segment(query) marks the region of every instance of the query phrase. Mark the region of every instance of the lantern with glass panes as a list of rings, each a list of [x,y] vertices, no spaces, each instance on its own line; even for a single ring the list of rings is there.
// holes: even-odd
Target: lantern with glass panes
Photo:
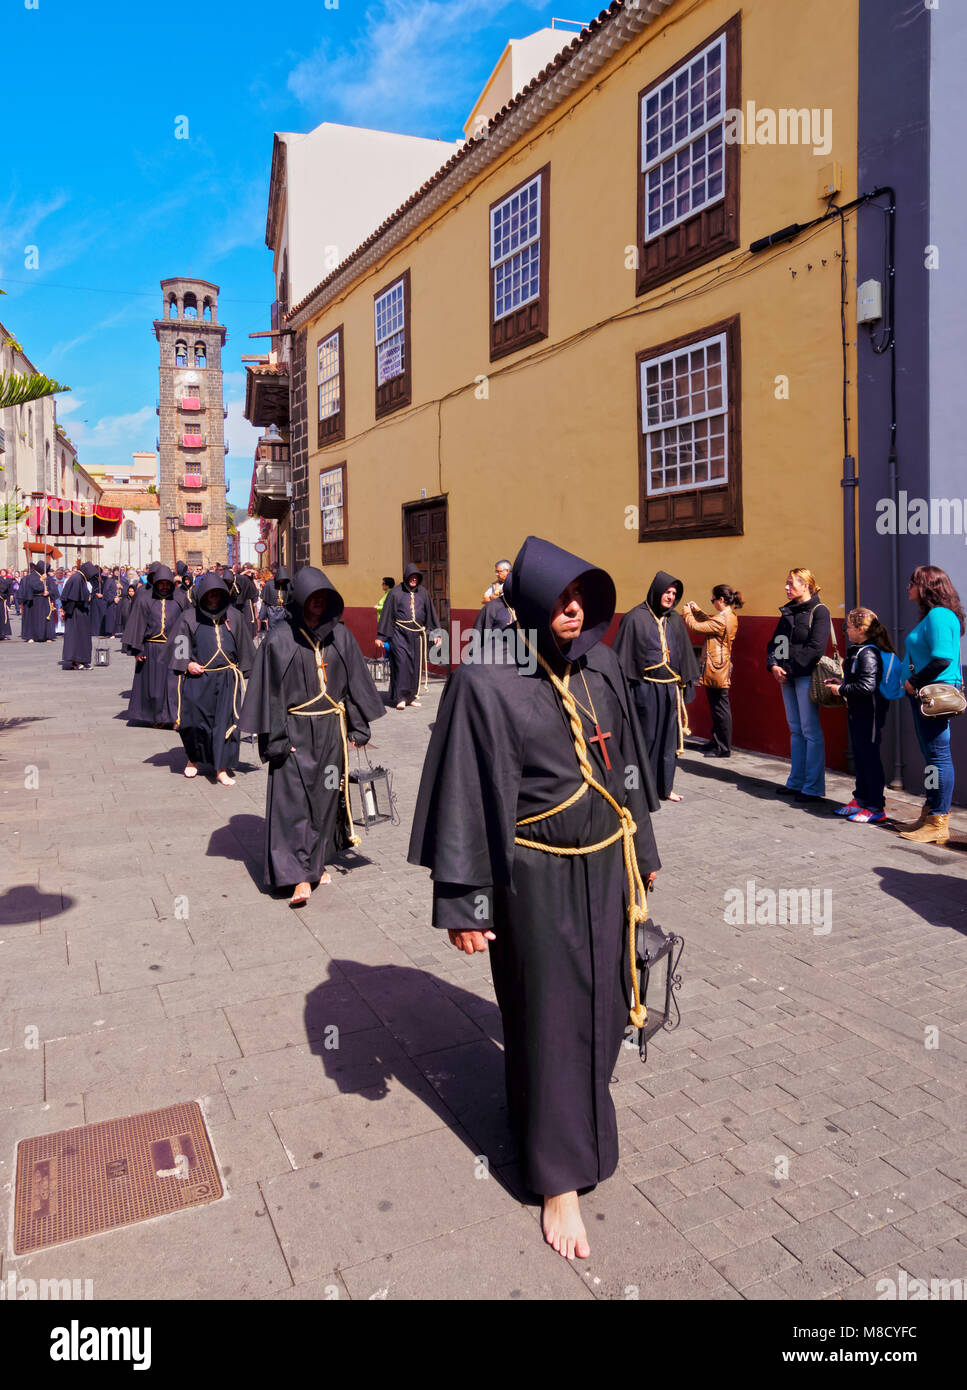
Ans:
[[[660,1030],[672,1031],[679,1026],[681,1019],[676,993],[681,987],[681,978],[678,969],[685,942],[682,936],[672,933],[665,933],[650,917],[636,926],[636,962],[640,998],[647,1011],[644,1026],[637,1029],[629,1025],[630,1044],[637,1043],[641,1062],[647,1061],[647,1041]],[[653,1000],[648,998],[653,971],[656,975],[655,984],[659,987],[653,991]],[[664,961],[664,986],[662,990],[660,964]]]
[[[94,650],[94,665],[106,667],[110,665],[110,648],[98,646]]]
[[[362,766],[359,747],[357,750],[357,767],[348,774],[348,793],[350,812],[353,822],[364,827],[367,833],[372,826],[383,823],[396,821],[395,804],[392,789],[392,774],[381,766],[373,767],[368,754],[363,750],[367,766]]]
[[[387,658],[378,658],[367,658],[367,663],[374,683],[389,682],[391,675],[390,664]]]

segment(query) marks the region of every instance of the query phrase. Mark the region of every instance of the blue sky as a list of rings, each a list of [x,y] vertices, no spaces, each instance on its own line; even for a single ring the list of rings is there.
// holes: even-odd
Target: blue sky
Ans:
[[[40,370],[71,386],[71,394],[58,397],[58,417],[79,447],[81,464],[128,460],[133,449],[155,448],[158,347],[150,323],[161,311],[161,278],[192,274],[220,284],[219,311],[229,335],[223,357],[232,504],[246,506],[256,432],[243,420],[244,372],[239,357],[267,348],[246,334],[267,327],[273,285],[264,232],[273,131],[309,130],[325,120],[451,140],[460,138],[465,118],[508,39],[532,33],[558,15],[587,22],[602,6],[594,2],[583,11],[569,0],[417,0],[213,0],[182,6],[145,0],[3,0],[4,171],[0,195],[0,318]],[[175,139],[176,118],[187,115],[189,139]]]

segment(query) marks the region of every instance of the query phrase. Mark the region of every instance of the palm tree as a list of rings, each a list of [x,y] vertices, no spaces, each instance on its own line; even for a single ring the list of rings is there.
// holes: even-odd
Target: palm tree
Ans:
[[[8,373],[0,372],[0,409],[28,403],[44,397],[71,390],[71,388],[62,384],[39,373],[31,374]]]
[[[0,372],[0,409],[21,405],[55,394],[61,393],[72,389],[40,373],[25,374]],[[5,501],[0,504],[0,539],[6,539],[11,529],[17,526],[25,515],[27,509]],[[19,350],[21,346],[12,339],[7,339],[9,345]],[[7,293],[0,288],[0,294]],[[5,471],[1,463],[0,471]]]

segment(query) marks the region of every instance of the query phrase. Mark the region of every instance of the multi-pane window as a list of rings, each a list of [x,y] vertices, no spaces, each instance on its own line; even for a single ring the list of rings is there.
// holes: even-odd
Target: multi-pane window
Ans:
[[[345,438],[345,383],[343,341],[343,324],[339,326],[317,344],[317,447],[322,448],[331,443]]]
[[[200,515],[202,512],[202,504],[199,502],[187,502],[186,507],[187,513],[191,515]]]
[[[646,198],[646,237],[650,238],[724,197],[724,193],[725,39],[722,35],[650,93],[643,102],[643,164]]]
[[[410,272],[407,268],[401,275],[374,295],[374,337],[376,386],[375,399],[375,412],[377,419],[410,403],[411,397]]]
[[[739,245],[739,199],[740,147],[725,138],[726,111],[741,106],[740,69],[741,20],[737,15],[639,93],[638,265],[637,290],[639,294],[681,275]]]
[[[740,334],[737,315],[639,353],[636,359],[636,382],[639,398],[639,539],[645,542],[742,534]]]
[[[491,267],[494,278],[494,317],[501,318],[538,297],[540,292],[540,273],[541,179],[537,176],[490,210]]]
[[[728,482],[727,401],[724,376],[726,353],[726,335],[721,335],[640,364],[642,416],[646,455],[646,491],[651,495],[699,487],[720,486]]]
[[[546,165],[489,206],[490,355],[493,360],[548,337],[549,233],[549,188],[550,166]]]
[[[346,500],[345,495],[346,465],[342,464],[336,467],[322,472],[319,478],[322,531],[322,564],[343,563],[348,559],[346,527]]]
[[[203,555],[201,551],[195,550],[189,550],[187,553],[187,563],[191,566],[200,566],[203,562]]]
[[[338,333],[334,333],[318,345],[318,419],[323,420],[339,412],[341,402],[340,391],[340,354]]]
[[[405,369],[405,289],[403,281],[399,280],[386,291],[377,297],[375,303],[375,328],[377,363],[377,387],[382,386],[391,380],[402,375]]]

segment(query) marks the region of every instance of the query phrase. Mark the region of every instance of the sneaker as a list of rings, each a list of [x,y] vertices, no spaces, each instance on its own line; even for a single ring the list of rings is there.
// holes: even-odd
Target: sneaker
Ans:
[[[849,816],[850,821],[862,823],[883,823],[886,819],[885,811],[875,811],[864,808],[859,808],[855,813]]]
[[[834,812],[837,816],[848,817],[852,818],[853,813],[863,809],[854,797],[845,805],[835,808]]]

